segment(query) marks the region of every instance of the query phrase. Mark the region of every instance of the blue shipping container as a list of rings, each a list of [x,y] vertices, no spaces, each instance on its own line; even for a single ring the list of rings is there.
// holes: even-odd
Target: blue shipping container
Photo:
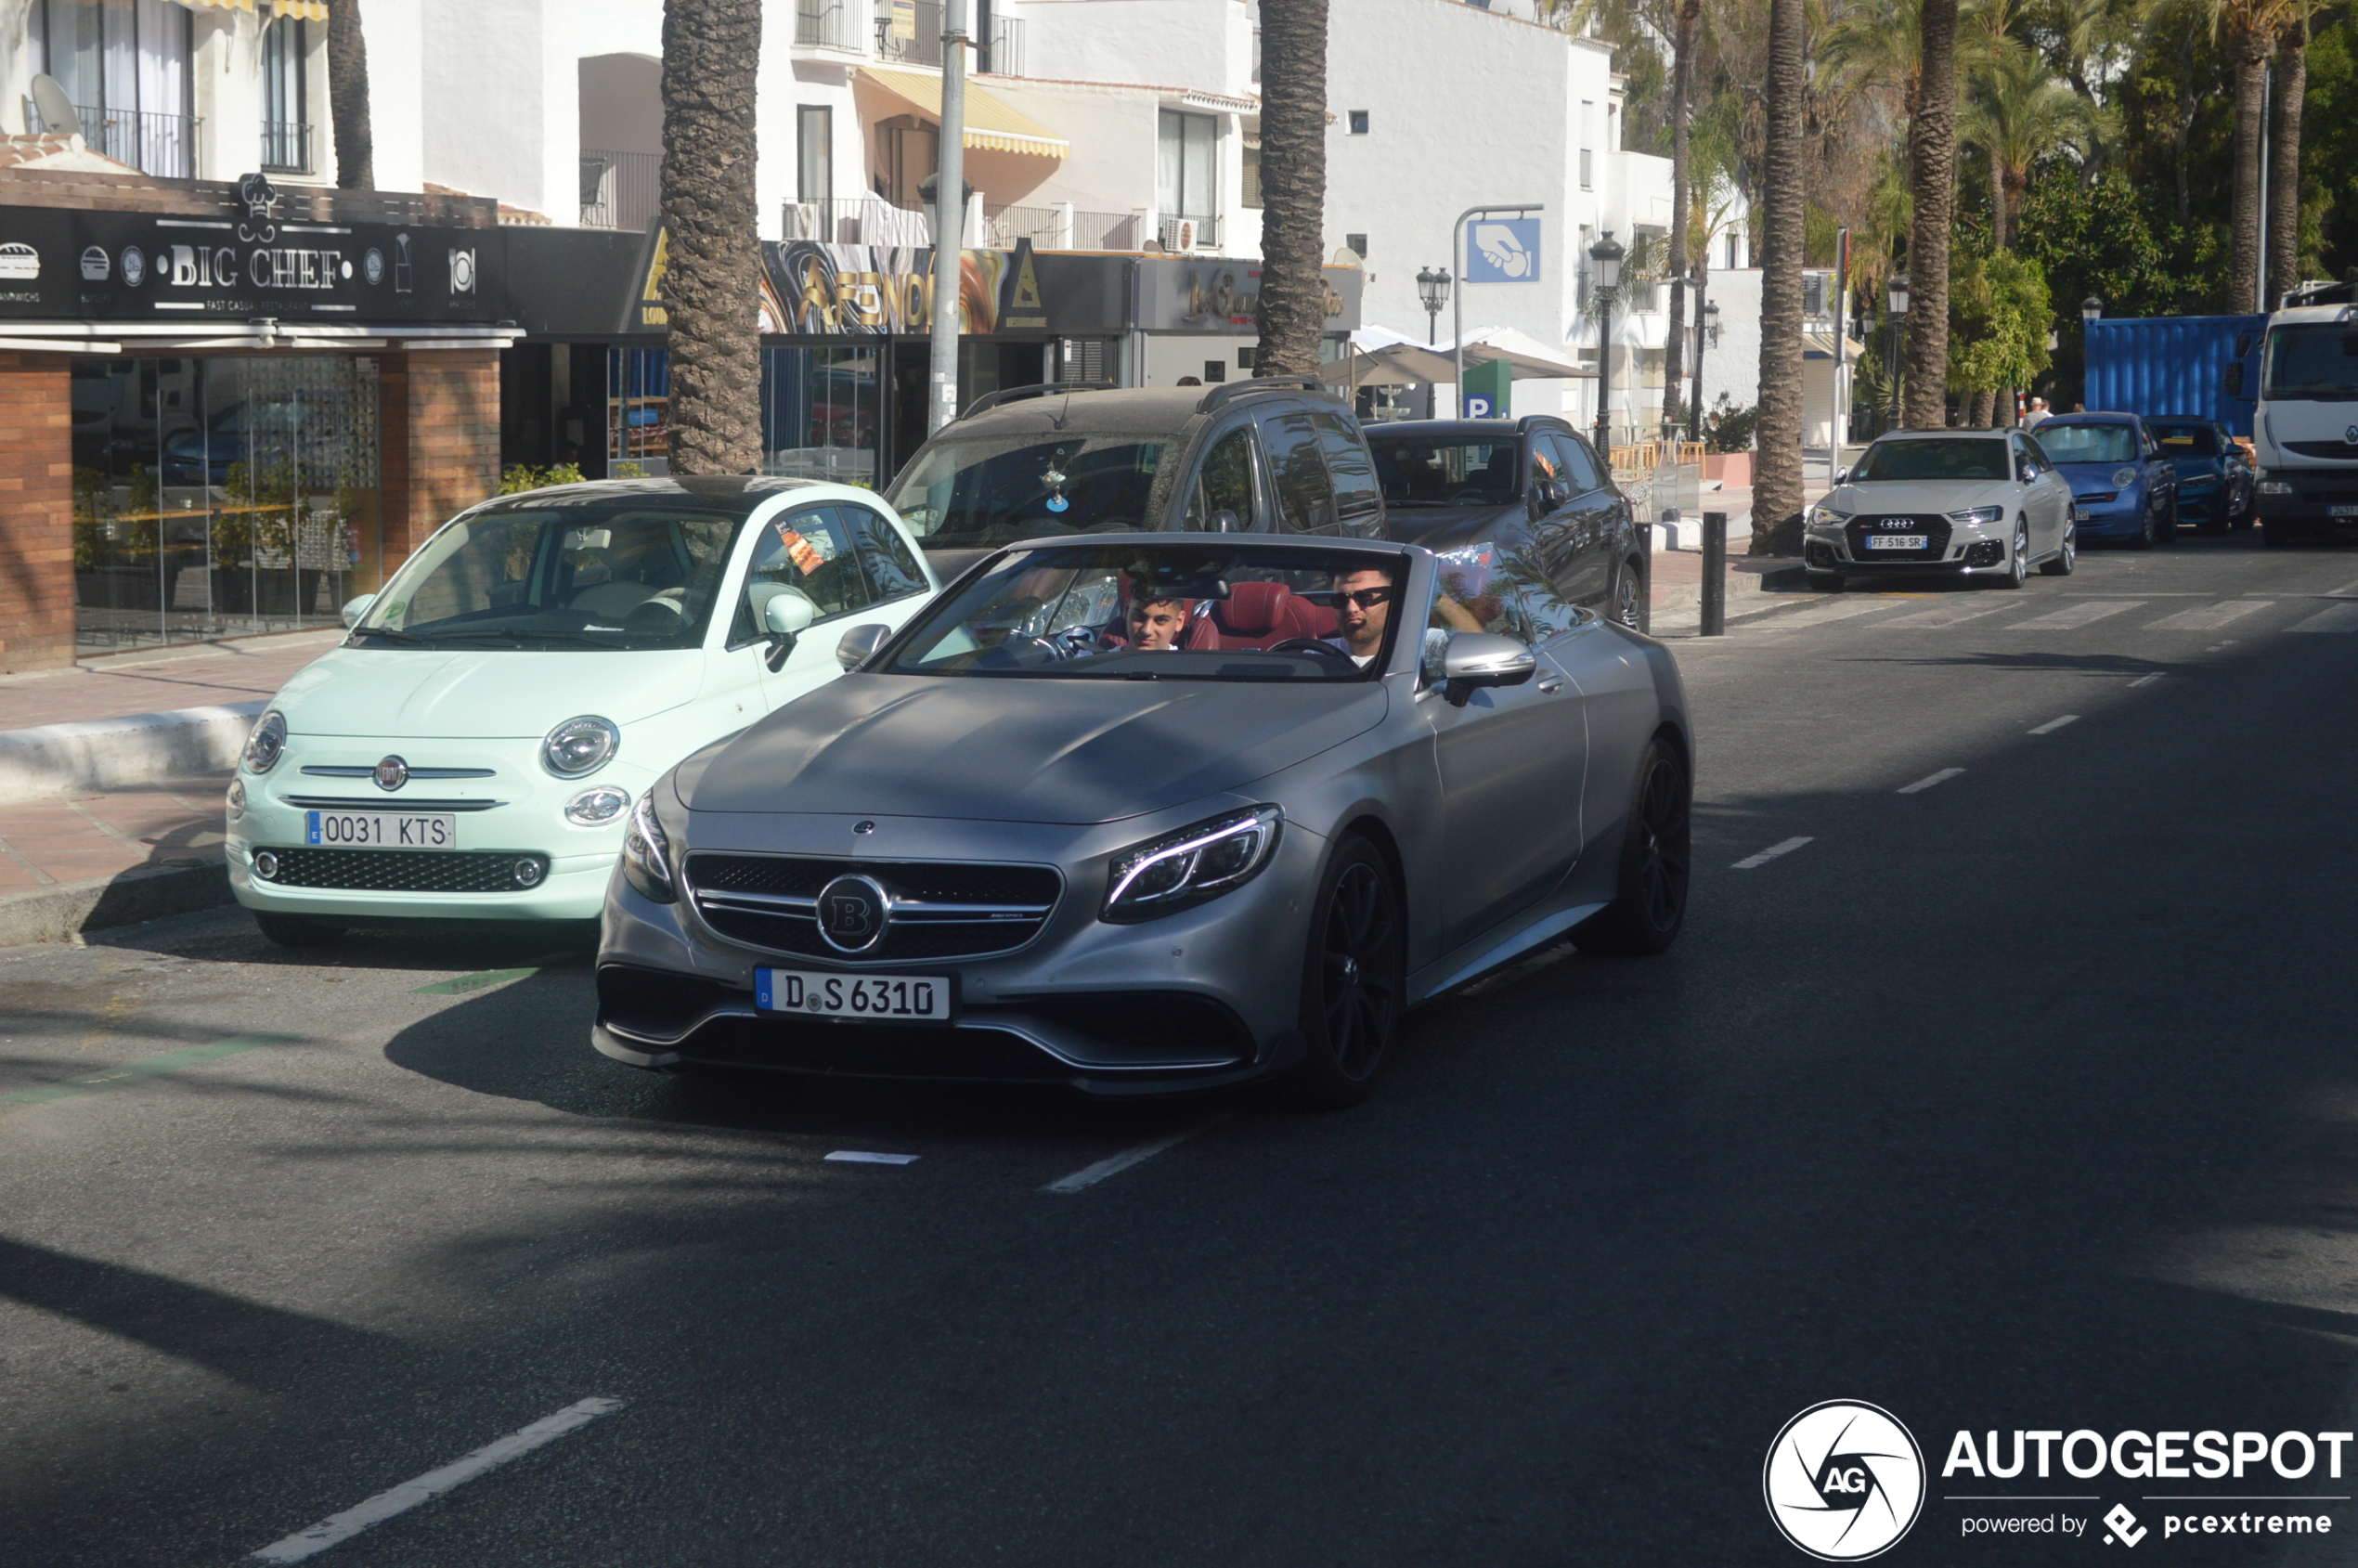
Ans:
[[[2087,409],[2149,415],[2209,416],[2246,438],[2252,434],[2255,404],[2249,397],[2230,397],[2222,387],[2225,367],[2237,361],[2236,340],[2245,339],[2245,386],[2257,387],[2259,345],[2267,317],[2256,316],[2101,319],[2087,324],[2085,393]]]

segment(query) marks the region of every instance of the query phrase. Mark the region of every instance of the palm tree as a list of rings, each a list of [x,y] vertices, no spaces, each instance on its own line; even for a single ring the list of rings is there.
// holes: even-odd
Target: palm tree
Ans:
[[[2277,38],[2278,69],[2275,94],[2276,121],[2272,148],[2267,279],[2272,303],[2300,282],[2300,149],[2301,118],[2306,88],[2306,53],[2310,31],[2310,0],[2298,0]]]
[[[1993,245],[2007,250],[2030,172],[2040,160],[2059,149],[2084,150],[2092,121],[2087,107],[2035,51],[2011,42],[1976,75],[1973,93],[1965,107],[1961,128],[1964,141],[1980,149],[1990,162]]]
[[[756,89],[762,26],[761,0],[666,0],[662,33],[663,153],[660,170],[661,219],[667,235],[667,266],[662,287],[669,330],[669,470],[678,475],[751,473],[760,461],[758,307],[760,279],[756,208]]]
[[[1903,425],[1916,429],[1945,426],[1948,343],[1950,233],[1954,215],[1957,0],[1923,0],[1920,27],[1921,58],[1915,110],[1910,119],[1909,136],[1912,219],[1907,260],[1911,299],[1903,362]]]
[[[1322,268],[1325,201],[1327,0],[1262,0],[1262,268],[1255,374],[1317,374],[1326,308]]]
[[[1678,0],[1673,20],[1673,72],[1670,111],[1672,135],[1672,225],[1669,239],[1670,301],[1665,348],[1664,415],[1665,427],[1675,423],[1684,368],[1686,291],[1680,280],[1698,267],[1689,242],[1691,174],[1690,112],[1697,28],[1701,12],[1701,0]]]
[[[2287,0],[2215,0],[2214,28],[2224,34],[2235,88],[2234,188],[2229,233],[2230,252],[2229,310],[2239,313],[2264,308],[2258,297],[2261,216],[2261,201],[2262,122],[2268,63],[2280,30],[2295,8]]]
[[[329,10],[327,45],[331,122],[337,165],[336,186],[348,189],[372,189],[375,184],[369,73],[360,0],[341,0]]]
[[[1754,492],[1752,553],[1800,554],[1804,499],[1801,450],[1803,412],[1802,270],[1805,244],[1805,0],[1768,0],[1763,171],[1762,276],[1757,458]]]

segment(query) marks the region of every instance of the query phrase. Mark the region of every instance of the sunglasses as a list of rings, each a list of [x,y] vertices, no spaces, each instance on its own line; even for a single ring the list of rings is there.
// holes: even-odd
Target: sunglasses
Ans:
[[[1336,596],[1338,600],[1346,600],[1364,611],[1390,602],[1393,596],[1393,588],[1386,586],[1365,589],[1345,593],[1338,592]]]

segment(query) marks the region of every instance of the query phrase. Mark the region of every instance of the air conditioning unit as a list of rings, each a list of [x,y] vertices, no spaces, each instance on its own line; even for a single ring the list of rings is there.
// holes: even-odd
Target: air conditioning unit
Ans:
[[[1197,244],[1198,221],[1190,218],[1163,218],[1160,224],[1160,238],[1161,250],[1168,253],[1193,252]]]

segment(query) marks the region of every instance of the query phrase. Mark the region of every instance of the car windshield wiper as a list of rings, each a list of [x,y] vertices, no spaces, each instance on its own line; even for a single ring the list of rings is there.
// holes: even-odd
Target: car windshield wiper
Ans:
[[[387,628],[363,628],[355,629],[355,636],[382,638],[404,645],[421,647],[430,646],[433,640],[418,634]]]
[[[502,628],[434,634],[427,640],[432,642],[468,641],[490,639],[506,639],[511,641],[547,640],[607,649],[623,648],[623,643],[577,631],[554,628]]]

